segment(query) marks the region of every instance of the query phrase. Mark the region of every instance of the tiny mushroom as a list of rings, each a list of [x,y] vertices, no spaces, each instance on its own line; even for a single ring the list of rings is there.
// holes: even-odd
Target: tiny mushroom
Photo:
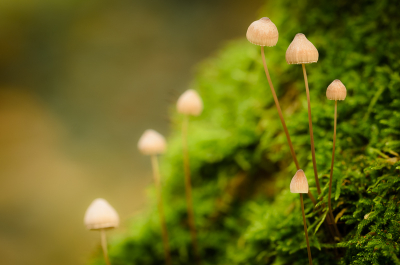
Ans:
[[[164,137],[159,133],[154,130],[150,129],[147,129],[143,134],[139,140],[138,145],[138,149],[145,155],[158,155],[164,153],[166,150],[166,141]]]
[[[308,256],[309,260],[309,264],[312,265],[312,260],[310,247],[307,228],[306,220],[305,215],[303,197],[303,193],[308,193],[309,189],[308,182],[304,172],[302,169],[299,169],[294,176],[291,181],[290,185],[290,189],[291,193],[299,193],[300,195],[300,201],[303,219],[303,222],[305,235],[307,246]]]
[[[85,214],[84,221],[85,226],[90,230],[99,230],[101,234],[101,243],[103,251],[104,258],[107,265],[110,265],[109,256],[108,258],[107,241],[105,231],[106,230],[118,227],[119,223],[119,218],[118,214],[112,206],[104,199],[99,198],[94,200],[88,208]]]
[[[286,60],[288,64],[302,64],[315,63],[318,61],[319,55],[318,51],[312,43],[308,40],[304,34],[298,32],[292,42],[289,46],[286,52]]]
[[[113,228],[118,227],[119,223],[119,218],[118,214],[112,206],[104,199],[100,198],[94,200],[88,208],[85,214],[84,221],[86,227],[90,230],[110,229]]]
[[[345,100],[347,93],[346,87],[344,85],[339,79],[335,79],[328,87],[326,93],[327,99],[330,100]]]
[[[192,89],[188,89],[190,90],[185,91],[179,98],[177,102],[177,110],[179,113],[189,115],[196,116],[200,115],[203,110],[203,103],[201,98],[198,93],[194,90]]]
[[[309,188],[307,179],[303,170],[301,169],[299,169],[294,176],[291,181],[290,185],[290,189],[291,193],[308,193]]]
[[[334,100],[335,102],[334,113],[334,122],[333,143],[332,154],[330,172],[329,184],[328,201],[329,215],[331,220],[335,220],[333,214],[333,212],[331,202],[332,186],[334,161],[335,151],[336,139],[337,117],[337,101],[339,100],[343,100],[346,98],[347,92],[346,88],[343,84],[339,79],[335,79],[328,87],[326,93],[328,100]],[[335,221],[333,221],[333,224],[336,231],[338,231],[337,226]],[[337,233],[340,235],[339,231]]]
[[[172,261],[170,252],[168,232],[165,220],[165,216],[163,207],[163,203],[160,168],[159,168],[158,155],[165,153],[167,145],[165,138],[159,133],[151,129],[147,129],[140,138],[138,142],[138,149],[142,154],[150,156],[151,160],[154,178],[157,194],[159,216],[160,218],[160,225],[162,232],[162,237],[164,250],[165,262],[166,265],[171,265]]]
[[[253,22],[249,27],[247,31],[246,36],[249,42],[256,45],[263,46],[271,47],[276,45],[279,37],[279,34],[277,28],[273,22],[267,17],[263,17],[263,18]]]

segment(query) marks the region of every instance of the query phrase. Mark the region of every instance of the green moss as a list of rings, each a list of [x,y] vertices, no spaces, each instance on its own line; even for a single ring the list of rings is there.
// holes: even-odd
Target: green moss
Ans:
[[[335,216],[341,215],[338,226],[344,237],[340,242],[334,242],[322,222],[327,209],[315,208],[309,199],[305,198],[305,204],[314,264],[400,264],[400,190],[399,163],[400,139],[400,44],[397,31],[400,26],[400,18],[397,13],[399,3],[384,1],[327,1],[323,4],[316,0],[290,1],[275,1],[264,8],[262,14],[269,16],[279,29],[280,39],[276,47],[266,49],[267,62],[301,166],[305,171],[311,187],[315,187],[311,159],[305,91],[300,65],[287,65],[284,58],[286,49],[296,33],[303,31],[319,50],[321,60],[316,64],[307,65],[310,88],[317,162],[320,181],[326,196],[332,147],[334,102],[326,100],[325,91],[331,81],[338,78],[346,85],[348,92],[347,100],[338,103],[338,122],[332,203]],[[261,64],[260,49],[243,39],[229,44],[214,57],[202,63],[192,85],[203,97],[205,109],[202,116],[191,119],[189,144],[193,182],[196,220],[199,232],[199,243],[204,264],[307,264],[307,254],[298,195],[289,193],[289,183],[296,170],[292,160]],[[169,142],[169,150],[162,160],[167,221],[174,264],[194,264],[186,219],[179,123],[181,118],[173,113],[174,126]],[[163,251],[155,204],[145,216],[133,221],[128,233],[114,238],[110,248],[112,265],[125,264],[158,265],[163,263]],[[99,255],[92,264],[104,264]]]

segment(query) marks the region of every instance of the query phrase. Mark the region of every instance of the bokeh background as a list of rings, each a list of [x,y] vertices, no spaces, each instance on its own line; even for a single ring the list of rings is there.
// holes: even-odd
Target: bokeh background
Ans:
[[[94,198],[102,197],[108,200],[120,214],[123,226],[113,233],[122,233],[129,218],[138,214],[146,207],[146,189],[152,182],[149,159],[140,155],[136,148],[137,140],[145,129],[152,128],[168,136],[168,114],[179,94],[188,88],[197,63],[211,54],[229,40],[244,36],[248,25],[255,19],[262,1],[202,0],[130,0],[86,0],[0,0],[0,139],[0,264],[24,265],[85,264],[98,244],[99,234],[87,231],[83,225],[83,213]]]

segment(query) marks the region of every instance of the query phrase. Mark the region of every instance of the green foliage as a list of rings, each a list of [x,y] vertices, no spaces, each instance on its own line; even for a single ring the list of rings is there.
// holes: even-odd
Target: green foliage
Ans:
[[[311,160],[306,99],[301,67],[297,65],[287,65],[284,59],[286,49],[296,33],[303,31],[319,50],[321,60],[316,64],[307,65],[310,88],[317,162],[324,202],[315,207],[306,195],[305,206],[314,264],[400,264],[400,180],[399,176],[400,126],[400,47],[397,30],[400,26],[397,3],[386,1],[327,1],[323,4],[316,0],[288,1],[273,1],[263,9],[262,15],[269,16],[279,29],[280,37],[277,47],[266,48],[267,62],[301,166],[306,174],[312,191],[317,198]],[[276,264],[307,264],[307,254],[298,195],[288,192],[290,180],[296,171],[289,150],[262,67],[259,47],[252,45],[245,40],[239,40],[228,45],[215,57],[203,62],[192,85],[203,97],[205,107],[202,116],[191,119],[189,143],[195,211],[203,264]],[[168,227],[174,264],[194,264],[187,222],[180,137],[180,116],[173,114],[174,126],[169,142],[169,151],[162,160],[163,187]],[[155,204],[141,220],[132,220],[132,226],[126,234],[114,239],[109,250],[113,265],[123,264],[158,265],[163,263],[163,251]],[[338,128],[333,180],[332,206],[343,238],[339,241],[333,239],[325,223],[329,174],[332,146],[334,103],[325,98],[325,89],[336,77],[344,83],[348,91],[346,100],[338,103]],[[92,264],[104,264],[100,256]]]

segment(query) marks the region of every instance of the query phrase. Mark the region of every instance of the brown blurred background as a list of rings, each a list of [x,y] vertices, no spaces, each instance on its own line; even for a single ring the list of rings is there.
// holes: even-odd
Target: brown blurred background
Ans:
[[[98,243],[99,234],[87,231],[83,225],[83,213],[94,198],[101,197],[107,199],[121,215],[122,227],[113,233],[122,232],[128,219],[146,207],[146,187],[152,183],[149,159],[140,155],[136,148],[137,141],[144,129],[153,128],[168,136],[168,113],[170,106],[187,87],[194,73],[195,65],[221,47],[226,40],[244,36],[248,26],[255,18],[262,1],[202,0],[146,0],[139,1],[117,0],[0,0],[0,7],[0,247],[0,264],[31,265],[39,264],[44,265],[85,264]]]

